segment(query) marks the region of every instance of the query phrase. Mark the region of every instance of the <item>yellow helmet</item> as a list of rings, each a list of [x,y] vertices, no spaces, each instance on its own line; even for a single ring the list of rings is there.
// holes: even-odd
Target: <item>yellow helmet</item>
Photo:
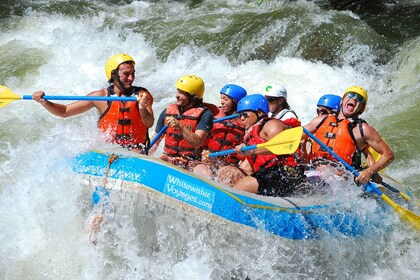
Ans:
[[[347,88],[343,96],[343,100],[348,93],[352,92],[358,94],[363,97],[365,101],[361,110],[360,114],[365,110],[368,100],[368,95],[366,91],[366,90],[359,86],[352,86],[348,88]]]
[[[191,95],[196,96],[201,99],[203,98],[205,88],[203,80],[199,77],[194,75],[187,75],[180,77],[176,83],[176,88],[186,92],[190,94]]]
[[[117,54],[108,59],[105,66],[105,73],[108,80],[109,81],[111,80],[112,76],[112,71],[116,70],[120,64],[131,61],[132,62],[135,64],[135,62],[133,58],[129,55],[124,53],[119,53],[121,54]]]

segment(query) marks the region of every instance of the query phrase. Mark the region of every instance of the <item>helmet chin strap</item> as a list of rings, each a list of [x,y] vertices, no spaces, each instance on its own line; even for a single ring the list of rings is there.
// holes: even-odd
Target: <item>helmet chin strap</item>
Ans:
[[[123,95],[128,96],[132,94],[130,94],[131,92],[131,88],[129,89],[125,89],[124,85],[120,79],[119,75],[117,73],[113,73],[114,82],[116,80],[120,88],[120,91],[121,89]]]

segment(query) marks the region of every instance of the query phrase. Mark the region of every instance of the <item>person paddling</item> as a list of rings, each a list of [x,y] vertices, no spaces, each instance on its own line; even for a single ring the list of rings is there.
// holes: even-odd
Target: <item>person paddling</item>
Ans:
[[[138,101],[117,102],[91,101],[84,100],[71,103],[67,105],[59,104],[43,99],[45,93],[41,91],[34,92],[32,97],[54,115],[65,118],[83,113],[95,107],[100,115],[98,122],[98,128],[107,134],[107,141],[114,142],[122,146],[143,153],[149,140],[148,133],[148,129],[153,126],[154,120],[154,116],[152,108],[153,98],[148,90],[142,87],[137,87],[132,85],[135,78],[135,61],[129,54],[121,53],[113,56],[106,62],[105,69],[106,76],[110,85],[109,87],[91,92],[87,96],[137,96]]]
[[[195,167],[195,172],[207,178],[213,177],[219,173],[219,169],[224,166],[231,165],[237,166],[240,160],[236,154],[230,154],[222,157],[208,158],[208,154],[225,150],[229,150],[242,143],[245,130],[242,123],[239,118],[232,118],[213,124],[213,128],[207,140],[207,143],[205,149],[202,154],[202,163]],[[234,116],[237,112],[237,105],[240,100],[247,95],[246,90],[241,86],[234,84],[226,84],[220,91],[221,106],[219,114],[216,117],[216,119],[223,119],[229,116]],[[234,176],[231,172],[227,173],[229,169],[224,169],[223,174],[219,174],[222,178],[228,176]],[[236,175],[242,176],[242,173]]]
[[[235,147],[235,151],[245,158],[240,166],[248,175],[231,185],[235,188],[258,194],[270,196],[286,196],[294,193],[297,189],[304,181],[303,171],[299,168],[297,159],[294,154],[276,155],[265,148],[258,149],[242,152],[242,147],[249,145],[256,145],[267,142],[271,139],[275,137],[281,132],[289,128],[288,126],[278,119],[272,118],[268,118],[269,106],[265,96],[258,94],[253,94],[245,97],[240,100],[238,104],[238,112],[241,120],[247,132],[244,137],[244,143]]]
[[[344,93],[340,105],[340,110],[337,116],[333,114],[327,115],[321,115],[315,118],[306,125],[305,128],[336,153],[345,161],[356,169],[361,170],[361,154],[369,145],[381,155],[380,159],[367,168],[360,171],[356,181],[363,184],[367,183],[375,173],[389,165],[394,158],[394,153],[385,141],[381,137],[377,131],[365,121],[359,117],[365,110],[368,100],[368,95],[365,89],[359,86],[350,86]],[[323,150],[319,144],[313,143],[310,157],[313,162],[320,161],[326,159],[336,161],[334,157],[329,153]]]
[[[204,82],[201,78],[195,75],[186,75],[179,78],[176,83],[176,102],[170,105],[164,110],[160,114],[156,127],[156,136],[163,129],[165,125],[168,127],[164,134],[165,138],[164,154],[160,158],[164,160],[193,172],[194,167],[200,163],[202,149],[206,139],[210,133],[213,125],[213,113],[203,104],[203,99],[205,87]],[[149,152],[154,153],[162,138],[159,138]]]

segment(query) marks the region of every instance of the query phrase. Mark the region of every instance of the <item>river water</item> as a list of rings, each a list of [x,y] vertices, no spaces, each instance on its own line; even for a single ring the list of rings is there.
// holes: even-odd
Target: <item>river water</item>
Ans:
[[[148,88],[155,97],[155,116],[174,99],[176,79],[186,73],[200,75],[206,83],[205,101],[219,104],[219,91],[224,84],[233,82],[242,85],[251,93],[259,92],[268,84],[281,81],[288,90],[289,102],[304,124],[313,118],[318,98],[327,93],[341,95],[348,86],[361,85],[369,92],[369,101],[363,117],[379,131],[396,153],[396,159],[385,172],[411,188],[414,194],[420,195],[419,124],[420,41],[418,23],[419,1],[385,1],[381,13],[361,7],[353,11],[322,8],[310,1],[295,1],[282,6],[281,2],[267,1],[258,7],[247,1],[86,1],[22,1],[3,0],[0,4],[0,84],[5,85],[18,95],[28,94],[41,89],[50,95],[84,95],[95,89],[107,87],[103,65],[112,54],[123,52],[129,53],[136,61],[136,84]],[[96,245],[92,244],[84,224],[89,215],[91,190],[84,185],[80,176],[71,171],[71,158],[85,151],[95,149],[121,150],[106,143],[96,129],[97,114],[93,111],[67,119],[55,118],[34,101],[17,100],[0,109],[0,279],[397,279],[419,279],[420,245],[418,234],[399,222],[391,229],[375,236],[357,239],[325,237],[315,241],[298,241],[286,240],[258,231],[215,224],[205,218],[170,210],[152,200],[136,200],[136,195],[122,194],[113,198],[114,215],[105,224],[106,229],[99,234]],[[369,210],[368,202],[361,211]]]

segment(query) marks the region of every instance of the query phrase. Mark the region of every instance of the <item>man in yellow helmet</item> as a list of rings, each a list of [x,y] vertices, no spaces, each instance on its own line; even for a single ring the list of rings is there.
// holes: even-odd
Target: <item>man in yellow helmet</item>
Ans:
[[[135,62],[132,57],[127,54],[121,53],[113,56],[106,62],[105,69],[105,73],[110,86],[106,88],[94,91],[88,94],[88,96],[116,96],[120,97],[129,96],[133,96],[137,97],[138,101],[130,101],[126,102],[116,101],[92,101],[88,100],[78,101],[66,105],[54,103],[41,98],[46,94],[42,91],[38,91],[33,94],[33,99],[43,105],[50,113],[63,118],[69,117],[83,113],[95,107],[100,115],[98,123],[99,129],[107,133],[109,141],[142,153],[148,142],[148,129],[153,126],[154,121],[154,117],[152,109],[153,97],[147,89],[140,87],[132,86],[135,78]]]
[[[200,162],[202,149],[203,145],[213,126],[213,113],[203,104],[204,86],[204,82],[200,77],[193,75],[186,75],[179,78],[176,84],[177,91],[175,95],[177,101],[173,104],[170,104],[167,109],[163,110],[159,117],[156,127],[156,135],[163,129],[165,125],[168,127],[165,133],[165,139],[164,154],[160,157],[164,160],[192,171],[195,166]],[[160,141],[156,142],[156,148]]]
[[[356,169],[361,169],[361,153],[370,146],[381,155],[380,159],[364,170],[360,171],[356,181],[365,184],[371,179],[371,176],[389,165],[394,158],[394,153],[375,129],[359,117],[365,110],[368,100],[368,96],[366,90],[359,86],[351,86],[345,91],[340,104],[340,110],[337,116],[335,114],[327,115],[321,115],[315,118],[308,124],[304,127],[312,133],[327,146],[331,148],[341,158]],[[317,143],[313,143],[310,157],[314,163],[322,159],[337,160],[325,150]]]

